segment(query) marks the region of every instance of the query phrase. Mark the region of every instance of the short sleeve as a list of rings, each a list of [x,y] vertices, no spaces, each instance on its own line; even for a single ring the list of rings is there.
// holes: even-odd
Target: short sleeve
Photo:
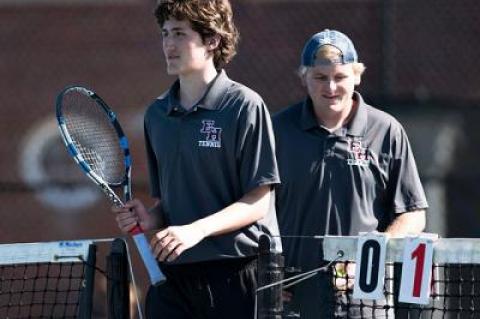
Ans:
[[[236,158],[238,165],[241,184],[243,193],[245,194],[259,186],[265,185],[276,184],[280,182],[275,152],[275,143],[270,115],[264,103],[263,102],[256,105],[250,105],[245,107],[239,119],[237,141]]]
[[[401,125],[394,136],[394,142],[392,145],[392,156],[391,169],[389,183],[389,190],[393,200],[393,211],[396,213],[408,212],[428,208],[428,205],[423,187],[419,175],[411,147],[407,136]]]
[[[150,137],[148,133],[148,130],[145,122],[144,127],[144,134],[146,151],[148,168],[149,175],[150,195],[155,198],[161,198],[161,193],[159,187],[160,183],[159,182],[159,177],[158,173],[159,171],[158,166],[158,162],[154,153],[151,143]]]

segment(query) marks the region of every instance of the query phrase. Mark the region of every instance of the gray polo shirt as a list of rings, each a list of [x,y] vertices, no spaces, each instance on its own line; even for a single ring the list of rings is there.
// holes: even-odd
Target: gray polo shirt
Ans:
[[[151,195],[161,199],[161,206],[168,225],[185,225],[215,213],[237,201],[247,193],[262,185],[270,185],[279,183],[278,169],[275,157],[274,140],[269,112],[260,96],[248,88],[229,79],[222,70],[210,85],[204,96],[191,110],[187,111],[181,107],[178,98],[179,81],[175,82],[171,89],[156,100],[147,110],[145,116],[145,135],[150,177]],[[256,255],[258,238],[263,233],[278,235],[278,227],[273,200],[270,209],[266,217],[250,226],[228,234],[206,238],[198,244],[185,252],[177,259],[175,263],[185,263],[233,257]]]
[[[364,231],[384,230],[392,221],[397,213],[407,212],[428,207],[409,142],[402,126],[391,116],[365,103],[359,93],[355,92],[354,99],[359,103],[356,113],[348,125],[332,133],[318,125],[310,99],[290,107],[275,115],[273,120],[277,149],[277,156],[282,184],[277,187],[277,212],[281,235],[355,235]],[[320,250],[307,243],[308,239],[286,238],[283,241],[287,264],[306,267],[318,265]]]

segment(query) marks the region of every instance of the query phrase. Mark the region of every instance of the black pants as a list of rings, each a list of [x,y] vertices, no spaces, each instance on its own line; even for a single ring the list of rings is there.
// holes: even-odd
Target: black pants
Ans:
[[[254,307],[257,271],[256,264],[256,257],[227,259],[179,265],[162,265],[162,269],[167,277],[166,283],[156,287],[151,286],[147,294],[145,311],[147,319],[247,319],[254,318]]]

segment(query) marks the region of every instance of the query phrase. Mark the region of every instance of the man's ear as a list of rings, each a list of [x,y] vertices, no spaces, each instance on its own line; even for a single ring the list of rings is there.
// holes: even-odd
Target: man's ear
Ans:
[[[298,74],[296,75],[300,78],[302,86],[307,87],[306,79],[307,75],[308,71],[309,73],[309,68],[304,66],[299,66],[296,73]]]
[[[306,69],[304,70],[300,70],[298,71],[298,75],[301,81],[302,86],[307,87],[306,80],[306,75],[307,71]]]
[[[215,35],[207,37],[205,41],[205,43],[209,51],[215,50],[218,46],[219,46],[221,37],[217,34],[215,34]]]
[[[306,81],[305,76],[306,78],[305,74],[304,74],[300,75],[300,77],[302,86],[307,87]]]
[[[356,72],[355,71],[354,78],[354,82],[355,86],[358,86],[361,82],[361,74],[359,74]]]

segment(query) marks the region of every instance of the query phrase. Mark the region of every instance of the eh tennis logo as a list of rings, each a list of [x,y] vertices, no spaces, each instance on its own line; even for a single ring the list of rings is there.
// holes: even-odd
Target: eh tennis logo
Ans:
[[[200,129],[200,133],[205,134],[205,140],[202,140],[198,141],[198,146],[202,147],[219,148],[221,147],[221,136],[222,128],[216,127],[215,126],[215,121],[213,120],[202,120],[202,128]]]
[[[367,148],[362,146],[362,141],[358,140],[350,140],[349,138],[348,144],[349,142],[349,147],[348,149],[353,158],[351,158],[347,159],[347,161],[348,165],[361,166],[368,166],[370,162],[370,160],[368,154],[368,150]]]

